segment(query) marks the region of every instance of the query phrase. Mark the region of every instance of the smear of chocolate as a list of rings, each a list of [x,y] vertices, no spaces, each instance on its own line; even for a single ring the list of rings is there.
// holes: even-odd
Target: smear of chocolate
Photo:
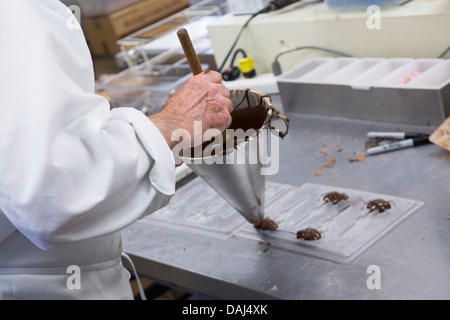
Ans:
[[[308,241],[317,240],[321,239],[321,234],[318,230],[311,228],[306,228],[306,229],[298,231],[296,236],[298,240],[299,239],[303,238],[303,239]]]
[[[348,197],[346,194],[335,192],[330,192],[323,197],[323,201],[324,199],[325,203],[330,202],[333,204],[336,204],[340,202],[348,199]]]
[[[278,229],[278,226],[276,222],[270,219],[266,218],[259,223],[260,224],[255,224],[254,227],[258,229],[266,230],[270,230],[273,231]]]
[[[322,174],[322,169],[326,167],[331,168],[333,167],[336,160],[335,156],[332,156],[329,162],[325,164],[318,166],[318,172],[314,173],[314,175],[321,176]]]
[[[367,209],[369,209],[371,213],[372,212],[376,210],[378,210],[379,213],[381,213],[391,208],[391,204],[388,202],[382,199],[376,199],[371,201],[370,201],[367,206]]]
[[[349,157],[347,160],[350,162],[356,162],[356,161],[360,162],[364,162],[366,160],[367,154],[368,153],[364,153],[360,155],[353,158]]]

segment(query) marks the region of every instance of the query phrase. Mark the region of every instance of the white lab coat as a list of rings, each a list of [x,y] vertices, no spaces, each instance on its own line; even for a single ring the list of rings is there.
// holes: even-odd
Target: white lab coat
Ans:
[[[110,110],[108,102],[101,96],[94,94],[94,77],[92,60],[81,29],[74,28],[73,19],[67,7],[57,0],[15,0],[0,2],[0,147],[0,299],[68,299],[72,298],[95,299],[113,299],[132,298],[127,271],[121,266],[120,257],[122,249],[120,231],[137,220],[166,205],[175,191],[175,164],[172,153],[158,129],[143,113],[131,108],[121,108]],[[67,273],[70,265],[80,266],[81,289],[69,289],[73,273]]]

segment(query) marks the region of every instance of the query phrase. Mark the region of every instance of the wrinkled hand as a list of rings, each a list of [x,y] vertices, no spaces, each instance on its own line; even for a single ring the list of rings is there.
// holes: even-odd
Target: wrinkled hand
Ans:
[[[190,135],[191,145],[194,146],[200,142],[205,132],[210,129],[217,129],[221,132],[228,128],[231,123],[231,118],[230,114],[233,108],[233,105],[230,99],[230,92],[222,83],[222,77],[218,72],[212,71],[206,71],[193,77],[183,86],[176,91],[167,102],[163,109],[158,113],[149,117],[152,122],[158,127],[171,149],[179,142],[173,141],[172,134],[177,130],[182,129]],[[194,130],[194,122],[201,121],[201,126],[202,130]]]

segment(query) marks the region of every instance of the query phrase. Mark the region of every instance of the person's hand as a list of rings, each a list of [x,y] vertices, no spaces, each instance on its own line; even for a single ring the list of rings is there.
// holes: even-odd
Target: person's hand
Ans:
[[[230,92],[222,83],[222,77],[218,72],[212,71],[206,71],[193,77],[183,86],[174,93],[160,112],[149,117],[152,122],[156,125],[163,135],[171,149],[180,141],[173,139],[174,132],[182,130],[188,134],[192,147],[202,142],[205,132],[210,129],[216,129],[221,132],[228,128],[231,123],[231,116],[230,114],[233,109],[233,104],[230,98]],[[194,130],[194,122],[201,122],[201,130]]]

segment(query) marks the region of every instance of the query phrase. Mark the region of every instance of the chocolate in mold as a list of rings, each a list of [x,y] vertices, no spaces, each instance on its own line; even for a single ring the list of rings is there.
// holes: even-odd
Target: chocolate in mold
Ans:
[[[311,228],[307,228],[303,230],[299,230],[296,235],[297,239],[303,239],[308,241],[317,240],[321,239],[321,234],[318,230]]]
[[[389,202],[382,199],[377,199],[370,201],[367,205],[367,209],[369,209],[371,213],[372,212],[376,210],[378,210],[379,213],[381,213],[391,208],[391,204]]]
[[[255,228],[265,230],[269,230],[273,231],[278,229],[278,226],[276,222],[271,219],[267,218],[264,218],[262,221],[257,224],[254,225]]]
[[[323,197],[323,201],[324,199],[325,203],[330,202],[333,204],[336,204],[340,202],[348,199],[348,197],[346,194],[335,192],[330,192]]]

